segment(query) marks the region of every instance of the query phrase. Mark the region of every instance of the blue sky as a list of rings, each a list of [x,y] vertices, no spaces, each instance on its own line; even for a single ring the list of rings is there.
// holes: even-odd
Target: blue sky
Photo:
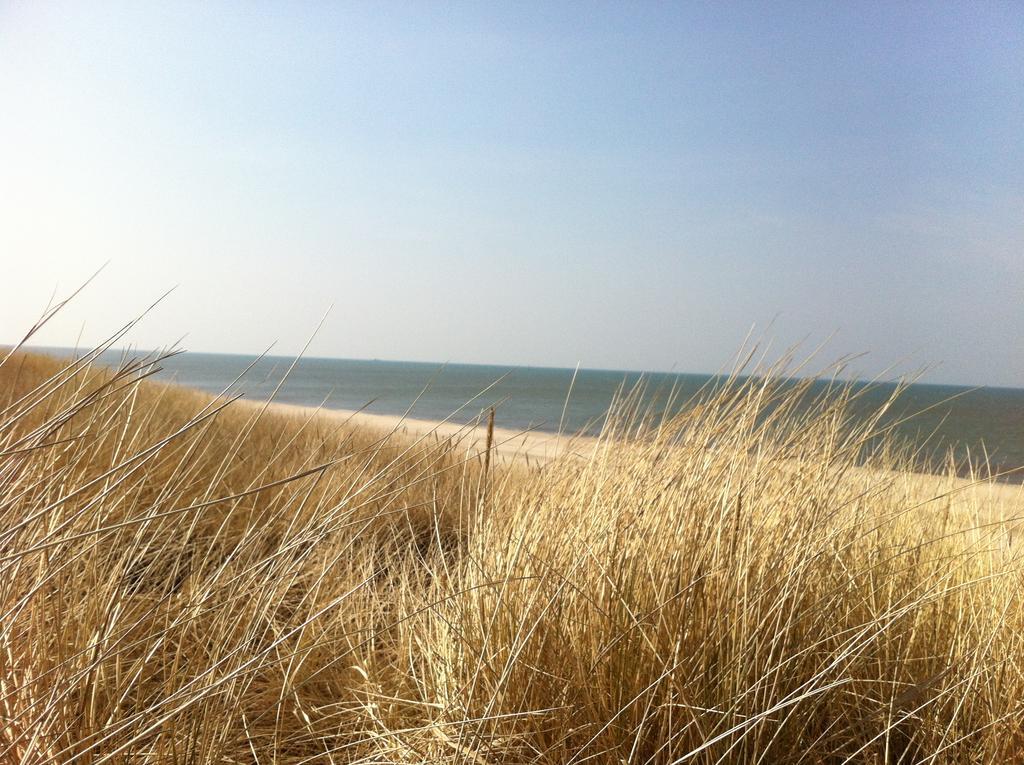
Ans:
[[[280,353],[296,352],[328,306],[335,306],[310,351],[325,356],[712,371],[726,364],[754,324],[780,347],[832,337],[825,356],[869,352],[856,366],[862,374],[936,364],[928,380],[1024,386],[1024,7],[1017,3],[886,3],[695,4],[16,3],[0,5],[0,180],[0,253],[12,290],[0,305],[0,341],[12,341],[43,307],[56,285],[67,290],[109,259],[101,279],[39,339],[50,344],[97,341],[169,286],[179,287],[131,336],[144,347],[176,341],[196,350],[255,352],[277,340]]]

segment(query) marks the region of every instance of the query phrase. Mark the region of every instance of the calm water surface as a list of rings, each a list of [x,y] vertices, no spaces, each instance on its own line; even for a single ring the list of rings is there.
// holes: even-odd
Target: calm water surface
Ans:
[[[564,432],[597,432],[616,391],[644,380],[651,398],[675,388],[678,401],[684,401],[716,379],[707,375],[579,370],[567,407],[566,399],[574,373],[571,369],[310,358],[300,360],[276,395],[276,401],[341,409],[364,409],[370,413],[401,414],[411,407],[411,417],[469,422],[493,405],[497,408],[496,424],[509,428],[557,431],[561,423]],[[901,396],[891,418],[921,412],[895,429],[900,436],[915,443],[925,442],[927,454],[945,453],[951,447],[961,456],[968,450],[979,456],[984,448],[994,469],[1003,470],[1024,465],[1024,388],[966,388],[957,386],[913,384]],[[253,362],[252,356],[188,352],[161,362],[160,378],[218,394]],[[236,387],[249,398],[264,399],[271,395],[294,359],[268,356],[255,364]],[[858,407],[865,414],[883,402],[893,390],[892,384],[877,384],[866,391]],[[111,350],[102,356],[103,363],[116,364],[123,354]],[[52,352],[71,354],[70,350],[48,349]]]

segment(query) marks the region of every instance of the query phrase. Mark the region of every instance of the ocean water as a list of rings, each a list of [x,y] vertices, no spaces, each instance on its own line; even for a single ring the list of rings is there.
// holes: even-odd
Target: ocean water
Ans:
[[[252,356],[188,352],[162,361],[158,378],[219,394],[240,375],[245,375],[234,388],[248,398],[264,399],[274,395],[279,402],[343,409],[359,409],[378,414],[401,414],[407,411],[411,417],[469,422],[494,405],[498,427],[597,433],[616,392],[643,381],[648,402],[665,402],[668,391],[675,389],[675,401],[682,403],[717,379],[707,375],[579,370],[574,383],[572,369],[313,358],[300,359],[282,385],[282,379],[294,359],[268,356],[253,364]],[[890,423],[914,415],[894,428],[897,436],[913,444],[923,444],[921,468],[926,470],[951,449],[961,459],[969,452],[976,459],[985,455],[996,473],[1024,465],[1024,389],[913,384],[905,390],[885,422]],[[855,414],[861,417],[873,411],[891,395],[894,384],[875,384],[863,391]],[[122,357],[120,350],[105,353],[100,362],[116,365]],[[70,354],[68,349],[47,349],[51,352]],[[1020,472],[1008,480],[1022,480]]]

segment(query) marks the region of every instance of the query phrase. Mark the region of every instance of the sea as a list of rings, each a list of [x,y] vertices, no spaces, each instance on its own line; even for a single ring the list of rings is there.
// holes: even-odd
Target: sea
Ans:
[[[593,434],[599,432],[614,397],[639,385],[643,390],[641,400],[657,411],[671,399],[673,407],[684,406],[694,396],[723,380],[715,375],[490,365],[320,358],[303,358],[186,352],[161,361],[155,377],[216,394],[230,387],[248,398],[311,406],[468,423],[495,409],[495,425],[514,429]],[[974,387],[915,383],[907,386],[883,421],[905,443],[921,447],[918,459],[922,470],[945,469],[947,455],[952,454],[962,472],[983,461],[992,473],[1006,473],[1024,465],[1024,388]],[[896,382],[852,383],[860,393],[851,413],[856,417],[868,417],[892,395]],[[142,357],[143,353],[112,350],[102,353],[99,362],[115,366],[126,356]],[[1002,480],[1021,482],[1024,470],[1001,476]],[[815,382],[809,396],[822,391],[828,381]],[[69,357],[75,350],[37,349]]]

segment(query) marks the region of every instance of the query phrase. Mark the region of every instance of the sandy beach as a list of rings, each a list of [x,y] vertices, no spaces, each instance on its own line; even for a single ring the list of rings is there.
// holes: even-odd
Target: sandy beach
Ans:
[[[340,424],[373,429],[383,435],[391,433],[414,439],[438,438],[442,439],[451,438],[469,453],[482,453],[487,447],[487,422],[468,425],[451,422],[404,417],[399,415],[382,415],[353,410],[320,408],[274,402],[270,405],[268,411],[307,418],[315,416]],[[600,442],[595,437],[562,435],[538,430],[524,431],[496,426],[493,431],[493,455],[502,462],[519,462],[529,465],[540,465],[568,453],[586,458]],[[262,407],[264,402],[242,400],[247,406]]]
[[[355,410],[319,408],[272,402],[267,411],[293,417],[319,417],[338,425],[373,429],[383,436],[390,434],[410,439],[452,438],[470,455],[482,453],[486,447],[486,423],[466,425],[450,422],[369,413]],[[877,476],[879,481],[897,479],[909,481],[923,498],[948,497],[952,503],[977,500],[987,510],[981,522],[1024,517],[1024,485],[999,482],[973,482],[968,479],[909,472],[896,475],[889,473]],[[495,426],[493,433],[493,458],[500,462],[539,467],[560,456],[571,454],[583,459],[589,458],[601,442],[597,437],[561,435],[538,430],[524,431]],[[264,406],[265,402],[241,400],[247,406],[257,408]]]

